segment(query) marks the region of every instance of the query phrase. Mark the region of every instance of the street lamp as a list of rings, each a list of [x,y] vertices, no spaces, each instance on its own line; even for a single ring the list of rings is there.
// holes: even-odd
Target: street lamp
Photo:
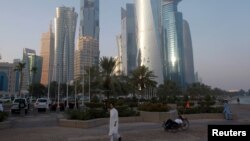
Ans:
[[[59,63],[57,68],[58,70],[58,82],[59,80],[58,85],[58,93],[57,106],[57,111],[60,111],[59,99],[60,91],[60,70],[59,66],[60,66]]]
[[[82,100],[82,104],[81,104],[83,108],[84,106],[84,67],[82,65],[82,84],[81,82],[82,86],[82,98],[83,96]]]
[[[89,68],[89,103],[91,101],[90,96],[90,65]]]

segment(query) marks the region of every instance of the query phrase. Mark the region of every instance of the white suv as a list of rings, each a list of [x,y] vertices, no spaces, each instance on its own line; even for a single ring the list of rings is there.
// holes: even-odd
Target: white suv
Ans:
[[[11,113],[18,112],[20,112],[21,109],[24,109],[25,110],[25,114],[27,114],[28,110],[28,103],[26,99],[27,98],[15,98],[12,103],[11,109]]]
[[[34,108],[39,110],[40,109],[44,109],[45,110],[49,109],[50,104],[52,104],[49,102],[51,101],[46,98],[38,98],[34,104]]]

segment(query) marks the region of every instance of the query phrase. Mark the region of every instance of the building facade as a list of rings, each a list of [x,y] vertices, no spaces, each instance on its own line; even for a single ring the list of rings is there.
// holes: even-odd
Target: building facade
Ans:
[[[17,72],[15,71],[15,67],[20,60],[17,60],[13,62],[15,63],[0,63],[0,93],[1,95],[10,96],[16,96],[18,92],[19,88],[19,72]]]
[[[32,56],[36,56],[36,54],[35,50],[26,48],[24,48],[23,51],[23,58],[22,62],[25,63],[25,66],[23,70],[23,79],[22,86],[21,90],[26,93],[27,93],[27,91],[29,87],[32,83],[31,70],[33,66],[31,65],[34,64],[30,61],[32,61],[31,57],[32,59]]]
[[[136,0],[135,3],[136,31],[138,32],[136,33],[137,39],[137,46],[138,50],[137,55],[137,66],[141,66],[143,65],[149,68],[149,70],[153,72],[156,76],[155,80],[158,84],[163,84],[163,72],[161,48],[162,48],[161,41],[161,14],[160,16],[161,10],[161,0]]]
[[[86,73],[86,69],[87,69],[94,66],[98,66],[99,64],[99,58],[100,54],[99,45],[99,33],[100,29],[99,24],[99,0],[81,0],[80,9],[80,26],[79,31],[80,31],[78,40],[78,44],[77,48],[75,52],[75,73],[74,77],[75,79]]]
[[[99,56],[100,54],[98,41],[94,38],[90,36],[81,36],[78,41],[78,47],[76,51],[75,52],[75,72],[74,79],[76,79],[80,77],[84,74],[86,73],[86,69],[87,69],[93,66],[97,66],[99,61]]]
[[[170,80],[176,82],[180,87],[184,88],[186,84],[185,76],[184,63],[184,57],[183,36],[183,22],[182,13],[177,11],[177,5],[180,0],[163,0],[162,3],[162,24],[163,46],[163,63],[164,67],[163,71],[165,80]]]
[[[99,24],[99,0],[81,0],[80,3],[80,32],[80,36],[90,36],[98,40],[99,42],[99,33],[100,29]]]
[[[185,20],[183,20],[183,37],[184,53],[184,65],[185,75],[185,79],[187,84],[191,84],[195,82],[194,67],[193,51],[192,44],[191,34],[188,22]]]
[[[42,58],[42,67],[41,80],[41,84],[45,85],[45,86],[49,84],[52,77],[53,64],[54,48],[54,33],[52,32],[52,28],[50,24],[50,27],[49,32],[43,33],[42,32],[41,43],[41,50],[40,55]]]
[[[55,28],[55,39],[54,54],[53,75],[53,81],[57,81],[59,83],[64,83],[68,82],[73,79],[74,71],[74,59],[75,35],[77,19],[77,13],[76,13],[74,8],[68,7],[63,7],[57,7],[56,10],[56,17],[54,18]]]
[[[128,75],[135,69],[137,65],[136,61],[137,53],[136,34],[135,14],[135,5],[133,4],[126,4],[126,9],[122,8],[121,9],[121,33],[120,38],[117,38],[118,40],[120,39],[120,48],[118,43],[118,45],[119,51],[121,56],[120,57],[122,68],[122,72],[124,75]]]

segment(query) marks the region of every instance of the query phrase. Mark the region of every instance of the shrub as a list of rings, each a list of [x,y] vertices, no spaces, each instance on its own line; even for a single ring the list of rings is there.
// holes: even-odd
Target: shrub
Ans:
[[[136,111],[132,110],[129,106],[125,105],[121,105],[123,106],[118,106],[117,108],[119,115],[119,117],[125,117],[134,116],[138,115]]]
[[[178,112],[182,114],[191,114],[206,113],[222,113],[223,111],[223,107],[211,107],[207,108],[201,107],[194,107],[192,108],[186,108],[188,109],[182,108],[178,108]]]
[[[104,104],[102,103],[91,102],[87,102],[86,104],[85,102],[86,107],[91,108],[103,108],[104,106]]]
[[[8,113],[6,112],[0,112],[0,122],[2,122],[7,119],[8,115]]]
[[[169,107],[167,104],[157,103],[144,103],[140,105],[139,105],[138,109],[142,111],[158,112],[165,112],[169,111],[170,108]]]
[[[98,118],[103,118],[108,116],[108,114],[105,110],[99,109],[89,109],[85,111],[76,110],[68,111],[67,110],[66,114],[68,118],[68,119],[77,120],[88,120]]]

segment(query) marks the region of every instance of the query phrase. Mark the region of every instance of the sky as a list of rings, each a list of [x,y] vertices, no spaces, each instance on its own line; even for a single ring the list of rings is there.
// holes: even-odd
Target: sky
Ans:
[[[233,90],[242,89],[246,91],[250,89],[250,13],[250,0],[182,0],[178,6],[178,10],[183,13],[183,18],[189,22],[191,32],[193,48],[194,62],[195,71],[198,72],[199,76],[203,83],[214,88],[219,88],[225,90]],[[23,48],[30,48],[36,50],[37,54],[40,55],[41,38],[41,34],[48,31],[50,22],[55,16],[55,8],[61,6],[66,6],[75,7],[78,14],[79,10],[79,0],[0,0],[0,53],[2,57],[1,62],[13,62],[13,59],[22,58],[22,52]],[[100,0],[100,56],[117,56],[117,46],[115,36],[121,32],[120,8],[129,2],[135,2],[132,0]],[[79,17],[78,22],[79,25]]]

